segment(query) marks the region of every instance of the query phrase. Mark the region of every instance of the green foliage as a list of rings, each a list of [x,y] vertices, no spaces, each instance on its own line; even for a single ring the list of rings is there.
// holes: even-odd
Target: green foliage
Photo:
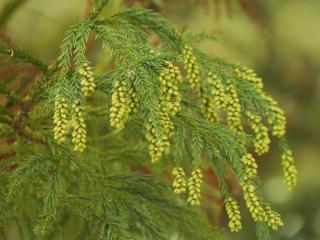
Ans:
[[[247,117],[247,111],[258,117],[259,129],[263,129],[266,135],[269,129],[280,141],[282,149],[289,151],[284,135],[285,118],[282,111],[263,90],[259,78],[250,70],[218,58],[211,58],[196,48],[191,48],[192,34],[182,34],[167,20],[153,11],[140,8],[127,9],[107,17],[98,17],[108,0],[95,0],[88,18],[70,27],[61,46],[61,52],[54,64],[50,67],[23,50],[0,44],[0,54],[5,54],[38,67],[43,73],[36,86],[42,90],[33,92],[24,101],[32,103],[26,110],[26,104],[16,104],[20,111],[14,116],[1,107],[0,129],[1,137],[9,129],[18,137],[13,146],[14,157],[10,159],[18,166],[14,171],[1,174],[1,181],[5,183],[0,196],[0,211],[8,223],[18,226],[21,239],[33,239],[37,237],[45,239],[57,239],[61,237],[71,239],[170,239],[173,235],[178,239],[222,239],[221,233],[207,222],[200,212],[195,210],[184,201],[177,200],[164,182],[166,173],[165,169],[184,166],[187,172],[178,177],[188,177],[188,200],[191,205],[200,205],[202,176],[201,169],[207,164],[214,169],[219,182],[221,193],[227,199],[233,199],[227,207],[229,217],[233,217],[232,210],[239,214],[230,226],[235,232],[241,229],[240,214],[228,186],[228,171],[232,173],[244,192],[245,201],[257,225],[257,238],[270,240],[268,226],[275,230],[282,224],[281,219],[275,224],[272,217],[278,216],[263,200],[258,190],[255,159],[251,156],[249,165],[242,160],[254,147],[253,139],[258,139],[260,131],[246,132],[248,125],[254,125]],[[87,45],[91,35],[113,54],[114,67],[102,75],[91,78],[93,74],[86,56]],[[226,90],[222,97],[223,104],[207,104],[203,106],[216,114],[217,118],[209,118],[200,111],[200,103],[211,101],[214,96],[217,78],[220,86]],[[289,186],[294,186],[296,172],[292,158],[289,165],[283,162],[286,177],[290,173]],[[84,90],[83,76],[96,86],[90,97]],[[161,42],[156,45],[149,42],[149,36],[156,34]],[[8,98],[13,95],[2,83],[0,89]],[[151,166],[148,152],[160,162]],[[141,172],[143,168],[155,173],[152,177]],[[182,83],[176,79],[182,71],[183,75]],[[249,169],[255,165],[254,174],[248,174]],[[164,170],[157,174],[163,178],[156,178],[157,169]],[[121,126],[114,129],[108,125],[111,117],[111,126]],[[172,104],[173,96],[179,100]],[[61,137],[55,138],[52,130]],[[53,123],[47,119],[55,116]],[[185,189],[176,193],[185,193]],[[254,210],[259,207],[259,214]]]
[[[8,46],[0,42],[0,54],[5,54],[9,57],[18,59],[20,61],[32,64],[37,67],[46,74],[48,72],[48,68],[45,63],[35,57],[26,50],[17,48],[17,47]]]

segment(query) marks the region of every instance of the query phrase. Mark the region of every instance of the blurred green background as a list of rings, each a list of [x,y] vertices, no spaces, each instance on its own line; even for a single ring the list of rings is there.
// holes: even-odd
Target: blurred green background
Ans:
[[[217,34],[218,41],[204,41],[197,45],[213,56],[222,57],[234,62],[246,65],[256,70],[258,74],[264,78],[265,86],[279,102],[280,106],[285,109],[288,121],[288,135],[289,141],[294,151],[299,172],[299,185],[292,192],[288,191],[282,182],[279,153],[276,147],[268,154],[259,160],[263,191],[265,197],[283,215],[285,226],[278,231],[272,233],[272,239],[313,240],[320,240],[320,176],[319,172],[320,140],[320,10],[320,0],[271,0],[265,1],[255,0],[215,0],[137,1],[111,0],[111,4],[105,9],[105,14],[110,14],[124,6],[142,5],[153,8],[173,21],[179,28],[192,30],[213,32]],[[86,14],[88,1],[84,0],[36,0],[14,1],[23,3],[8,16],[3,15],[6,0],[0,0],[0,26],[2,37],[8,37],[18,46],[26,48],[49,63],[56,58],[65,32],[69,25],[81,20]],[[253,222],[245,213],[244,228],[242,232],[235,234],[230,234],[230,239],[255,239]],[[224,218],[220,226],[226,226]]]

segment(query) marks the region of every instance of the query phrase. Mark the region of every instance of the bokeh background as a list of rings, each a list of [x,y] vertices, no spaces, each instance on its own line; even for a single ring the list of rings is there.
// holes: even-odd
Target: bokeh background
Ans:
[[[266,89],[272,93],[287,113],[288,125],[288,139],[294,151],[299,172],[299,185],[290,193],[282,183],[279,152],[276,147],[268,154],[259,160],[263,194],[283,216],[286,225],[277,232],[272,232],[272,239],[313,240],[320,240],[320,167],[319,163],[320,149],[320,16],[320,0],[270,0],[266,1],[256,0],[157,0],[141,1],[111,0],[111,4],[104,10],[107,15],[125,6],[140,5],[152,8],[170,19],[181,29],[189,29],[197,32],[204,31],[216,34],[217,41],[206,40],[197,45],[212,55],[222,57],[234,62],[243,64],[255,69],[264,80]],[[88,0],[11,0],[12,5],[7,5],[8,0],[0,0],[0,37],[32,52],[49,63],[55,59],[57,55],[66,30],[68,26],[82,19],[88,12]],[[254,239],[254,225],[249,216],[245,215],[244,228],[242,232],[235,234],[229,234],[231,239]],[[222,226],[226,226],[226,220],[222,217],[217,222]]]

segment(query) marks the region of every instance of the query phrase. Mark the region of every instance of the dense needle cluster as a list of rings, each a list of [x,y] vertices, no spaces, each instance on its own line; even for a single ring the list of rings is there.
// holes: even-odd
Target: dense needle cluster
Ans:
[[[245,176],[241,185],[242,186],[245,202],[249,210],[254,221],[265,221],[266,217],[266,213],[265,212],[262,204],[256,192],[256,187],[252,184],[247,176]]]
[[[288,187],[290,189],[291,189],[296,185],[297,181],[297,171],[294,161],[293,155],[291,150],[287,149],[286,149],[282,155],[281,157],[282,159],[282,164],[284,175],[284,181]]]
[[[261,155],[268,152],[269,150],[270,145],[271,141],[268,134],[268,128],[263,125],[261,117],[250,112],[246,112],[249,124],[251,128],[254,132],[255,136],[253,144],[255,151],[258,155]]]
[[[247,176],[250,176],[248,177],[252,178],[256,177],[257,173],[257,170],[258,166],[252,154],[248,153],[242,157],[242,162],[244,165]]]
[[[250,182],[249,178],[245,177],[241,185],[242,185],[243,190],[244,194],[244,197],[247,207],[249,210],[254,221],[262,221],[266,222],[268,226],[272,228],[273,230],[277,230],[279,227],[283,225],[283,223],[280,215],[271,209],[270,205],[262,203],[257,194],[255,186]]]
[[[186,192],[187,183],[185,177],[186,174],[185,173],[182,167],[177,167],[173,169],[172,174],[174,178],[172,186],[173,187],[174,193],[178,194]]]
[[[272,126],[272,135],[277,137],[281,137],[285,135],[286,119],[284,113],[284,111],[280,108],[278,106],[277,102],[271,97],[267,95],[263,95],[264,99],[269,103],[270,112],[269,113],[267,116],[268,123]]]
[[[76,151],[83,152],[86,146],[86,126],[84,118],[83,111],[81,104],[79,100],[76,100],[72,105],[73,114],[72,115],[72,141],[74,145],[74,150]]]
[[[66,139],[67,132],[68,116],[68,106],[65,98],[61,97],[58,97],[55,102],[54,116],[54,120],[53,121],[55,125],[54,130],[53,128],[54,134],[54,138],[59,144],[65,141]]]
[[[231,231],[234,232],[238,232],[242,227],[241,221],[241,217],[238,203],[237,202],[234,198],[230,197],[228,197],[225,201],[225,206],[228,218],[229,218],[229,223],[228,225]]]
[[[241,79],[246,80],[252,83],[254,83],[253,84],[257,90],[262,90],[263,88],[263,84],[262,79],[257,76],[257,75],[253,70],[246,67],[242,67],[238,68],[235,68],[234,71],[237,76]]]
[[[204,118],[213,123],[216,123],[218,120],[218,116],[216,111],[215,110],[215,106],[213,102],[205,93],[201,93],[200,100],[201,98],[201,113],[203,114]]]
[[[235,87],[232,82],[229,79],[227,83],[228,85],[226,91],[228,95],[227,114],[227,122],[229,127],[233,130],[239,132],[243,132],[243,127],[241,121],[241,107],[237,92]]]
[[[146,131],[147,129],[146,137],[149,143],[149,151],[151,158],[151,162],[157,162],[165,151],[169,151],[170,144],[169,140],[172,136],[174,131],[174,126],[171,118],[180,110],[181,106],[181,96],[179,92],[178,85],[182,80],[182,76],[178,67],[169,62],[164,62],[165,67],[161,72],[159,77],[160,91],[159,101],[160,105],[157,113],[160,123],[161,130],[157,132],[154,123],[150,121],[146,124]]]
[[[138,112],[139,106],[139,102],[138,93],[132,81],[130,81],[128,85],[128,92],[127,101],[128,111],[128,115],[136,114]]]
[[[224,109],[227,107],[228,99],[228,98],[225,92],[225,89],[221,81],[217,76],[212,74],[213,73],[209,73],[208,78],[208,82],[212,87],[211,93],[213,98],[212,100],[215,107],[219,109]]]
[[[115,128],[119,130],[123,129],[125,125],[125,122],[127,118],[130,111],[128,107],[127,94],[127,88],[126,83],[127,82],[123,81],[115,80],[113,88],[113,92],[111,100],[112,101],[112,105],[110,109],[110,125]]]
[[[194,206],[196,205],[200,205],[201,192],[202,176],[201,171],[198,167],[197,169],[193,170],[191,176],[188,180],[188,198],[187,200],[190,204]]]
[[[81,83],[83,93],[85,96],[89,96],[95,91],[96,85],[94,82],[94,78],[92,70],[88,63],[84,63],[82,67],[82,68],[79,69],[78,73],[82,76]]]
[[[172,136],[174,132],[174,127],[173,123],[170,118],[169,115],[163,112],[159,112],[158,117],[159,115],[160,121],[160,122],[162,129],[162,135],[163,135],[162,139],[164,139],[169,140]],[[168,146],[170,144],[168,140]]]
[[[199,67],[198,67],[196,58],[193,54],[193,49],[189,46],[185,46],[184,49],[183,53],[184,59],[184,65],[187,72],[187,77],[189,81],[191,88],[195,88],[198,84],[200,80],[200,72]]]
[[[160,103],[162,112],[164,112],[168,114],[166,115],[173,116],[180,110],[181,96],[178,89],[178,83],[182,82],[182,76],[178,67],[169,62],[165,62],[165,67],[160,74],[159,78],[160,88]]]
[[[165,122],[166,124],[167,125],[163,128],[164,132],[158,131],[157,130],[154,122],[150,121],[149,122],[145,124],[146,132],[146,139],[148,140],[149,144],[149,153],[151,157],[151,162],[154,163],[159,161],[165,151],[168,150],[170,145],[169,138],[165,133],[169,133],[170,129],[173,127],[171,121],[167,119],[167,116],[164,116],[164,119],[162,119],[162,126]]]
[[[279,227],[284,225],[280,215],[277,212],[273,211],[269,205],[265,205],[267,206],[264,206],[264,210],[266,215],[266,221],[268,226],[273,230],[278,230]]]

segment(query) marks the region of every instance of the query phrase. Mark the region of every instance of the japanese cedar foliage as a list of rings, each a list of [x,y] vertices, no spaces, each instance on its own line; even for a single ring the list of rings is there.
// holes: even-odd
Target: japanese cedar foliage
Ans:
[[[36,132],[43,139],[42,144],[26,142],[22,138],[18,144],[17,161],[20,165],[6,181],[9,194],[3,195],[3,200],[9,210],[3,216],[3,226],[17,218],[21,236],[33,236],[34,232],[46,235],[46,239],[69,233],[64,224],[86,239],[168,239],[173,234],[182,239],[210,239],[218,234],[191,208],[201,204],[201,188],[203,183],[202,168],[210,163],[218,178],[231,231],[239,231],[245,223],[241,222],[241,210],[238,201],[243,199],[253,219],[258,225],[258,237],[268,236],[267,226],[276,231],[283,223],[280,215],[259,195],[257,157],[269,151],[271,141],[277,141],[282,153],[281,159],[284,181],[290,189],[296,185],[296,171],[292,153],[285,139],[286,118],[274,99],[264,91],[262,81],[251,69],[208,56],[194,46],[197,35],[179,32],[170,22],[154,12],[144,9],[126,9],[106,18],[98,15],[108,0],[95,0],[89,18],[70,27],[61,47],[61,53],[57,60],[38,80],[30,97],[37,103],[28,119],[37,126]],[[86,47],[90,34],[113,54],[114,68],[102,75],[95,75],[94,61],[90,62],[86,56]],[[182,201],[173,202],[165,185],[142,175],[126,174],[130,169],[145,165],[164,170],[170,167],[172,174],[172,192],[182,195]],[[242,195],[236,196],[229,191],[227,174],[231,170],[243,191]],[[154,33],[160,38],[160,43],[156,45],[150,43],[149,39]],[[29,208],[25,209],[23,199],[28,199]],[[53,121],[47,121],[53,115]]]

